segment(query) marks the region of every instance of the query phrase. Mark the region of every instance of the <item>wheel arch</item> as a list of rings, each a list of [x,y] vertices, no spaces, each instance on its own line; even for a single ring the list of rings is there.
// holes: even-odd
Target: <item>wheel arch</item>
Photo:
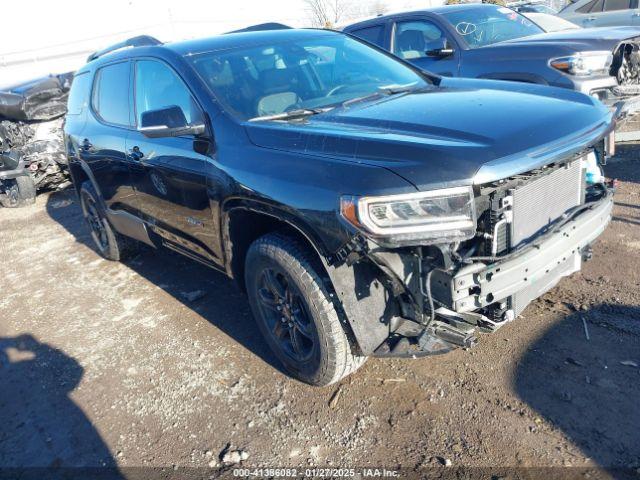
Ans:
[[[96,192],[98,197],[96,200],[103,206],[105,206],[103,198],[98,184],[88,164],[80,159],[69,163],[69,169],[76,193],[79,197],[82,185],[85,181],[89,181],[92,185]]]
[[[259,203],[242,201],[226,205],[222,217],[222,226],[223,244],[226,262],[225,267],[228,275],[239,283],[240,287],[244,290],[244,263],[248,249],[253,242],[264,235],[277,231],[282,231],[299,240],[313,252],[326,271],[328,251],[324,244],[309,226],[287,213],[275,208],[266,206]]]

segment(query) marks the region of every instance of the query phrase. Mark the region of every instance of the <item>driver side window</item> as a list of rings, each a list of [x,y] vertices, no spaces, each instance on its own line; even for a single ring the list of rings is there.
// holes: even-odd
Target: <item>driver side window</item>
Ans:
[[[429,21],[422,20],[418,21],[408,21],[396,23],[394,35],[393,53],[406,60],[428,57],[427,51],[437,48],[442,39],[446,39],[445,33],[436,25]]]
[[[145,112],[176,106],[181,107],[188,124],[199,123],[203,121],[201,110],[183,82],[170,67],[158,61],[150,60],[141,60],[136,63],[135,90],[135,101],[137,125],[141,125],[141,115]]]

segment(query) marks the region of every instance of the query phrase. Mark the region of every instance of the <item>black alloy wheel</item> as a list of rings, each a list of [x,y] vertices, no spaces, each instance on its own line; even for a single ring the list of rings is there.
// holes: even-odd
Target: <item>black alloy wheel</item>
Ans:
[[[300,294],[286,274],[269,267],[262,270],[260,280],[259,297],[261,309],[265,319],[269,325],[269,330],[274,340],[278,342],[283,351],[296,362],[307,362],[313,354],[315,340],[312,322]]]

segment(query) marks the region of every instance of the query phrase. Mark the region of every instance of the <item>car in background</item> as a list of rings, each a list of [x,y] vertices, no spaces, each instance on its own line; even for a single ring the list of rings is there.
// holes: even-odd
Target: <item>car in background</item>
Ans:
[[[617,26],[640,26],[640,17],[639,0],[578,0],[571,3],[558,13],[559,16],[585,28],[594,27]]]
[[[558,16],[537,12],[523,12],[522,14],[539,26],[546,32],[554,32],[580,29],[581,27]]]
[[[543,1],[518,1],[516,2],[508,2],[506,6],[520,13],[529,13],[533,12],[540,13],[544,13],[550,15],[555,15],[559,12],[549,6]]]
[[[525,82],[560,87],[579,91],[595,97],[625,113],[637,110],[640,79],[640,28],[623,28],[585,29],[548,33],[531,20],[509,8],[486,4],[457,4],[410,12],[390,14],[347,26],[342,30],[389,51],[424,70],[445,76],[479,78]]]

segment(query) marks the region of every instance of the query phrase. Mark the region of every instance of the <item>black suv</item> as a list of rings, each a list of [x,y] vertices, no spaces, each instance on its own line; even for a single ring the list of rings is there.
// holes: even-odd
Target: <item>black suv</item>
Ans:
[[[421,356],[474,345],[477,332],[490,332],[518,316],[528,303],[578,268],[611,217],[612,197],[595,158],[605,159],[601,148],[613,128],[612,113],[595,99],[570,90],[486,80],[448,79],[429,74],[348,35],[329,31],[280,29],[227,34],[210,39],[163,45],[149,37],[137,38],[98,53],[75,75],[65,128],[70,170],[96,246],[105,258],[121,261],[141,243],[166,247],[226,273],[246,289],[255,318],[269,345],[295,377],[315,385],[329,385],[358,368],[368,356]]]

